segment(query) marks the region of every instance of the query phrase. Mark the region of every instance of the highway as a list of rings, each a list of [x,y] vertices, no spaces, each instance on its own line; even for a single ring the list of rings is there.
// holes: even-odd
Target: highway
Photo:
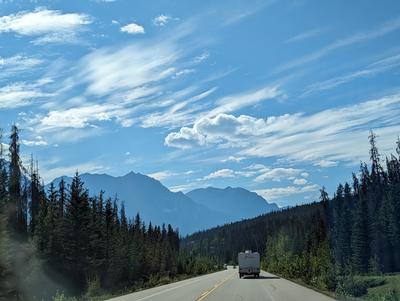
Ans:
[[[262,272],[259,279],[255,279],[247,277],[240,279],[238,275],[237,269],[230,268],[226,270],[157,287],[110,299],[110,301],[187,301],[223,301],[227,300],[232,301],[289,301],[330,301],[335,300],[308,288],[299,285],[266,272]]]

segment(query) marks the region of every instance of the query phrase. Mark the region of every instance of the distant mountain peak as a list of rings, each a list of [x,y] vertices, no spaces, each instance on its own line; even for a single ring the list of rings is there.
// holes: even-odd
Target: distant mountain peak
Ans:
[[[217,188],[213,187],[201,188],[190,191],[186,195],[196,202],[214,210],[233,216],[237,219],[249,218],[279,209],[277,205],[273,203],[268,203],[264,198],[257,194],[241,187],[234,187],[228,186],[224,188]]]
[[[229,186],[224,188],[210,187],[192,191],[186,194],[180,192],[172,192],[159,181],[147,175],[131,171],[122,176],[112,176],[104,173],[100,174],[83,173],[80,176],[85,186],[89,191],[90,195],[98,195],[101,190],[105,192],[105,197],[113,197],[117,194],[120,202],[124,202],[127,215],[133,217],[139,212],[143,220],[147,223],[151,221],[154,224],[170,224],[174,227],[179,227],[181,234],[186,234],[246,218],[256,216],[276,209],[273,204],[269,204],[261,197],[252,192],[240,187],[233,188]],[[56,186],[63,179],[69,185],[73,177],[61,176],[52,181]],[[206,193],[211,204],[197,195]],[[222,209],[215,206],[220,205]]]

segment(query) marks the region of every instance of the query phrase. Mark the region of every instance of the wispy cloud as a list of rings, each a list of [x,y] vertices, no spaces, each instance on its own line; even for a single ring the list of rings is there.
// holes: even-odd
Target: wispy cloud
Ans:
[[[195,104],[200,100],[204,99],[208,97],[218,89],[214,87],[195,95],[185,100],[177,99],[180,101],[172,101],[173,105],[169,106],[165,111],[157,112],[153,112],[149,114],[145,114],[140,118],[142,127],[174,127],[185,124],[193,122],[200,110],[204,109],[204,104]]]
[[[163,170],[165,171],[161,171],[153,173],[148,174],[148,176],[153,178],[159,181],[161,181],[177,175],[177,173],[167,170]]]
[[[18,13],[0,17],[0,33],[11,32],[24,36],[39,36],[35,43],[61,42],[64,43],[75,40],[77,32],[84,30],[84,26],[92,23],[92,18],[85,14],[71,13],[65,13],[65,14],[58,10],[49,10],[44,8],[40,8],[31,12],[22,11]]]
[[[318,50],[298,59],[289,62],[282,65],[276,69],[276,72],[281,72],[289,70],[303,65],[319,59],[327,55],[335,50],[355,44],[378,38],[385,35],[400,29],[400,17],[391,20],[384,23],[369,31],[359,32],[350,36],[346,38],[335,41]]]
[[[44,92],[41,89],[40,84],[36,83],[30,84],[24,82],[14,83],[4,86],[0,88],[0,109],[11,109],[31,105],[33,101],[38,101],[43,98],[47,98],[53,96],[53,94]]]
[[[34,57],[30,57],[18,54],[10,57],[0,57],[0,68],[1,72],[0,74],[0,78],[7,78],[23,72],[25,73],[34,71],[33,68],[37,67],[43,64],[45,60],[38,58]]]
[[[96,134],[105,122],[112,122],[126,128],[136,123],[143,127],[160,127],[181,126],[193,121],[196,112],[202,111],[208,102],[199,104],[199,100],[209,97],[218,88],[212,87],[205,89],[188,84],[182,85],[179,79],[193,70],[181,67],[192,63],[186,49],[182,50],[179,43],[179,37],[171,33],[162,39],[152,39],[144,41],[102,48],[92,51],[81,59],[71,68],[65,68],[57,80],[61,85],[57,84],[54,92],[57,96],[41,107],[42,111],[34,116],[28,116],[24,118],[30,128],[34,129],[42,134],[46,132],[59,135],[58,131],[86,129],[91,129],[87,132]],[[85,133],[77,137],[86,137]],[[80,95],[75,95],[78,89]]]
[[[94,162],[89,162],[78,164],[73,165],[63,166],[52,167],[52,164],[47,165],[45,161],[41,168],[42,170],[41,175],[43,175],[45,183],[48,183],[58,177],[63,176],[73,176],[77,170],[80,174],[85,173],[101,173],[110,170],[110,167],[102,165],[98,162],[92,161]]]
[[[172,43],[165,42],[152,44],[140,43],[131,44],[124,47],[107,47],[94,51],[83,58],[80,63],[80,71],[76,77],[72,79],[80,83],[87,83],[87,93],[92,95],[103,96],[122,91],[125,92],[157,82],[173,74],[175,70],[173,63],[177,61],[179,54],[177,47]]]
[[[203,51],[202,53],[194,58],[194,63],[198,64],[204,61],[209,58],[210,54],[208,51]]]
[[[22,138],[21,143],[27,146],[44,146],[48,145],[47,141],[41,136],[37,136],[33,138],[35,139],[29,140],[23,139]]]
[[[328,90],[335,88],[339,86],[350,82],[357,79],[371,77],[375,76],[379,74],[400,66],[400,54],[395,55],[375,62],[363,69],[359,70],[340,76],[332,78],[327,80],[314,83],[306,87],[301,96],[307,96],[317,92]]]
[[[298,42],[312,38],[322,34],[323,32],[323,30],[319,29],[311,29],[313,30],[309,30],[296,35],[290,38],[285,41],[287,43],[291,43]]]
[[[229,113],[234,112],[240,109],[255,105],[263,101],[267,100],[276,99],[285,95],[278,85],[274,85],[272,86],[268,85],[259,89],[253,90],[248,91],[223,97],[219,99],[215,102],[216,107],[210,111],[205,115],[208,117],[213,117],[223,113]]]
[[[386,153],[393,150],[394,140],[400,131],[400,125],[397,118],[400,113],[400,93],[391,96],[347,106],[329,109],[314,114],[306,115],[301,113],[278,116],[273,116],[263,119],[242,115],[238,117],[231,115],[221,114],[211,118],[204,118],[198,121],[191,127],[182,127],[179,131],[168,134],[165,140],[165,145],[182,148],[190,148],[200,145],[225,145],[239,147],[238,156],[253,157],[277,157],[295,161],[310,162],[322,167],[332,166],[333,162],[342,161],[358,162],[362,159],[366,159],[368,147],[367,137],[369,129],[373,127],[377,131],[382,152]]]
[[[269,1],[264,1],[257,3],[251,3],[243,2],[247,4],[248,5],[241,5],[227,9],[224,6],[223,11],[225,12],[223,16],[224,20],[222,24],[225,26],[231,25],[235,23],[239,22],[253,15],[268,6],[274,3],[276,1],[272,0],[267,0]]]

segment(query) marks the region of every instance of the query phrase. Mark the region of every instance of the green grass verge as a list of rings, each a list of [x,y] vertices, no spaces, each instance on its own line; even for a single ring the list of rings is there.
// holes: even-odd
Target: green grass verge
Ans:
[[[368,276],[355,276],[348,280],[345,290],[346,292],[339,293],[338,296],[339,300],[352,301],[359,301],[363,300],[368,301],[400,301],[400,274],[384,274],[386,275]]]

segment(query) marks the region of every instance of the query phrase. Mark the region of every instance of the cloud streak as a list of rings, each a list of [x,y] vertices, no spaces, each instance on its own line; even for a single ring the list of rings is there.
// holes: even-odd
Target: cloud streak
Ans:
[[[322,34],[323,32],[323,30],[319,29],[313,29],[301,33],[290,38],[285,41],[287,43],[291,43],[298,42],[312,38]]]
[[[298,59],[293,60],[287,63],[282,65],[276,69],[276,72],[283,72],[306,64],[317,60],[327,55],[335,50],[355,44],[378,38],[385,35],[400,29],[400,16],[384,23],[369,31],[359,32],[348,37],[331,43],[320,49],[305,56]]]
[[[314,83],[306,87],[304,91],[301,96],[308,96],[317,92],[329,90],[358,79],[372,77],[400,66],[400,54],[398,54],[393,56],[377,61],[371,64],[364,69],[356,71],[340,76],[332,78],[327,80]]]

